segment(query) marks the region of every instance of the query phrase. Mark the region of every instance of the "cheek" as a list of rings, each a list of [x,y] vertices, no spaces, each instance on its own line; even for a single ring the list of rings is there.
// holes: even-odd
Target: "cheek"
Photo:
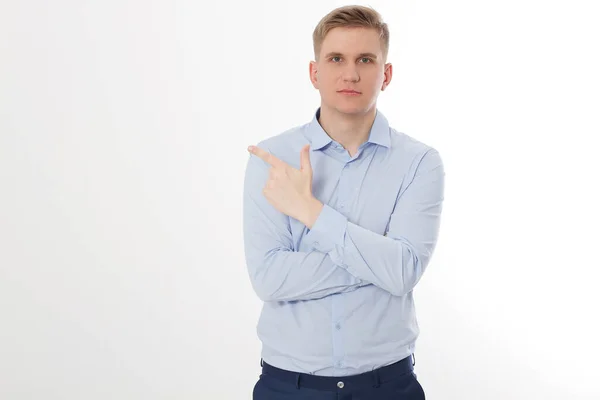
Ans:
[[[318,80],[323,87],[332,87],[335,82],[335,76],[329,72],[325,73],[323,73],[318,76]]]
[[[327,95],[336,90],[337,86],[336,81],[330,77],[327,78],[329,79],[322,79],[319,83],[319,89],[323,95]]]
[[[368,85],[367,85],[371,90],[376,91],[380,90],[383,84],[385,77],[383,73],[376,72],[378,73],[376,73],[371,74],[368,78]]]

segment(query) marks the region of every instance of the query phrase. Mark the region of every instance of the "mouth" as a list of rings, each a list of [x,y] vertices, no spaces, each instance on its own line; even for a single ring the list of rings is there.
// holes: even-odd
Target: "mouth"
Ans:
[[[352,90],[342,90],[337,92],[343,95],[353,96],[357,96],[361,94],[362,93]]]

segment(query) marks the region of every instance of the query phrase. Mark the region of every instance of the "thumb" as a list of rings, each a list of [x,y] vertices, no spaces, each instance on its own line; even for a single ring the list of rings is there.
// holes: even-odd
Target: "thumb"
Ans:
[[[300,161],[301,171],[308,171],[312,172],[312,167],[311,167],[309,151],[310,151],[310,145],[307,144],[302,148],[301,153],[301,159]]]

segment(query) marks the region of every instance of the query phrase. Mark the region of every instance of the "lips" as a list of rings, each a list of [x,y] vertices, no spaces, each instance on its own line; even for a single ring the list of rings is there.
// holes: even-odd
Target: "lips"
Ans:
[[[362,93],[352,90],[340,90],[342,91],[338,91],[338,93],[349,96],[357,96],[361,94]]]

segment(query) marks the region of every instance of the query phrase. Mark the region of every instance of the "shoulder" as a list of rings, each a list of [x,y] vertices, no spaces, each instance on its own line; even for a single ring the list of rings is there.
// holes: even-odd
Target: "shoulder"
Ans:
[[[438,149],[427,143],[412,136],[394,129],[390,127],[391,145],[390,158],[394,160],[393,163],[399,167],[408,177],[413,177],[417,172],[417,170],[430,169],[440,167],[443,169],[443,163]]]
[[[405,133],[396,130],[390,127],[391,143],[391,147],[394,152],[398,156],[404,157],[411,156],[415,157],[422,156],[429,152],[438,152],[433,146]]]

